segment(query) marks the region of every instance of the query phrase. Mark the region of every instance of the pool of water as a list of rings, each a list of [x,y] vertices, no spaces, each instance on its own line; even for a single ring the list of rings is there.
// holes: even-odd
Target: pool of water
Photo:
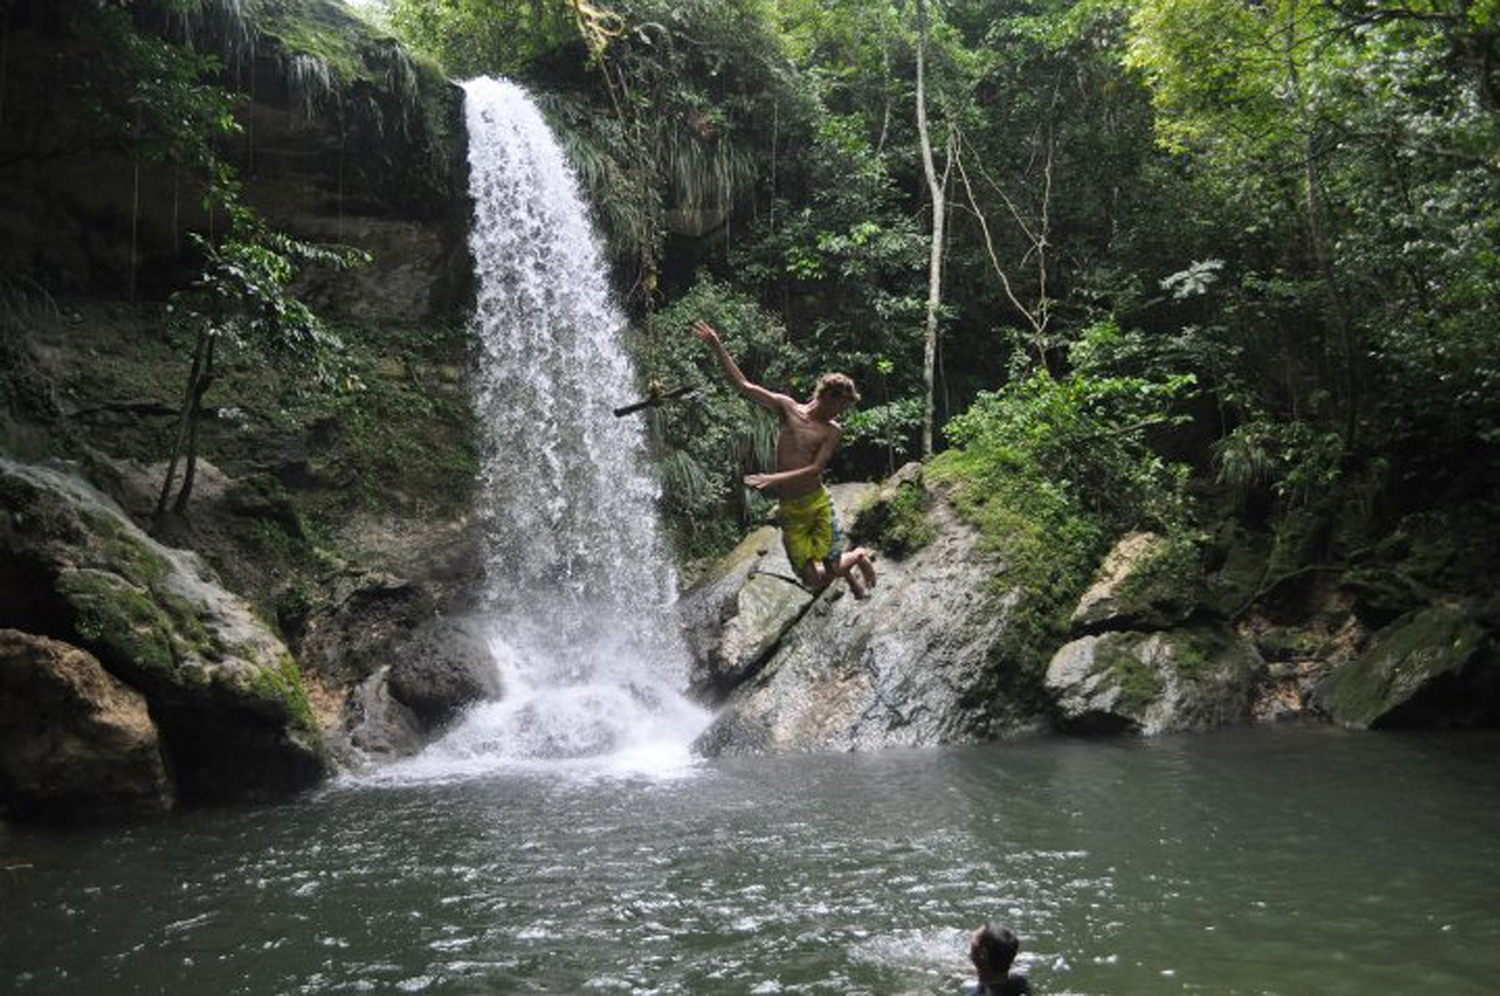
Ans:
[[[962,990],[968,931],[986,918],[1010,924],[1023,937],[1021,964],[1040,994],[1362,994],[1399,989],[1455,995],[1497,992],[1500,952],[1500,735],[1356,735],[1328,728],[1288,728],[1137,740],[1040,739],[970,748],[697,762],[647,774],[585,765],[541,765],[460,777],[424,770],[344,782],[286,805],[183,813],[162,821],[92,832],[0,828],[0,987],[19,993],[827,993],[954,993]]]

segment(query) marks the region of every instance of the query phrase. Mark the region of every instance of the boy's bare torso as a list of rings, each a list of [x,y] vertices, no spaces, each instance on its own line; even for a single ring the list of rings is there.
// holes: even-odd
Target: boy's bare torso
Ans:
[[[813,418],[808,413],[811,406],[794,403],[783,408],[775,450],[776,467],[778,471],[787,471],[806,466],[813,462],[822,446],[840,431],[836,423]],[[797,498],[821,489],[821,480],[814,479],[805,483],[783,485],[775,489],[779,498],[786,499]]]

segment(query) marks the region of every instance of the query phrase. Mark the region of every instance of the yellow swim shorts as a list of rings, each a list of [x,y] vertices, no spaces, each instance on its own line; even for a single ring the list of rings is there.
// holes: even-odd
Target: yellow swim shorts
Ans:
[[[840,556],[841,534],[836,512],[827,489],[821,488],[806,495],[780,501],[777,510],[777,519],[782,531],[783,545],[793,569],[800,575],[809,562],[822,562],[834,569]]]

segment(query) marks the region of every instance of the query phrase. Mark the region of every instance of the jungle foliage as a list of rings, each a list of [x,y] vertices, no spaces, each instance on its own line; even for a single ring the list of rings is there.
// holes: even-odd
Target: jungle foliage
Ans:
[[[122,156],[133,172],[127,295],[134,300],[140,262],[137,237],[143,171],[170,170],[173,183],[173,240],[178,239],[178,194],[195,203],[188,213],[202,229],[186,228],[181,257],[191,275],[170,298],[172,340],[186,356],[187,375],[166,455],[167,465],[156,508],[156,518],[186,512],[193,492],[206,395],[232,366],[272,366],[287,373],[313,371],[307,382],[327,389],[353,386],[339,371],[342,343],[297,295],[292,284],[303,266],[341,269],[368,261],[366,254],[348,248],[310,244],[273,229],[243,198],[239,172],[229,151],[232,138],[242,133],[234,75],[253,54],[248,10],[228,0],[141,0],[135,3],[69,0],[51,7],[28,5],[16,13],[17,20],[50,34],[63,52],[69,44],[92,56],[56,109],[81,112],[100,155]]]
[[[974,488],[1025,491],[1023,503],[1091,535],[1183,522],[1188,467],[1247,504],[1295,505],[1377,471],[1393,510],[1485,489],[1500,441],[1500,212],[1500,21],[1494,0],[1268,0],[951,0],[931,4],[927,81],[933,153],[949,214],[935,399],[938,420]],[[930,205],[914,117],[917,4],[892,0],[621,0],[608,4],[391,0],[395,23],[455,69],[516,74],[542,93],[597,202],[647,343],[667,342],[673,376],[715,378],[682,329],[697,315],[718,322],[752,374],[801,392],[823,368],[847,369],[865,388],[839,470],[855,476],[883,473],[918,452]],[[737,478],[763,450],[767,430],[715,387],[700,407],[661,414],[655,430],[678,521],[743,520],[755,511]],[[485,55],[457,36],[496,40]]]
[[[930,0],[923,67],[934,173],[927,179],[915,113],[918,4],[899,0],[385,0],[389,26],[452,74],[507,73],[536,92],[592,195],[635,326],[644,379],[708,384],[700,399],[650,414],[674,522],[707,553],[766,511],[738,480],[765,460],[772,429],[719,386],[711,361],[685,329],[699,315],[718,326],[750,375],[789,393],[805,393],[823,369],[844,369],[860,383],[866,402],[850,419],[836,474],[875,477],[919,454],[926,397],[922,375],[934,182],[947,212],[933,405],[950,466],[974,492],[1011,490],[1046,520],[1053,507],[1090,547],[1122,529],[1183,522],[1189,493],[1222,493],[1247,515],[1314,507],[1332,515],[1340,488],[1356,489],[1385,517],[1492,493],[1500,438],[1500,5],[1488,0]],[[149,108],[179,105],[105,87],[125,100],[110,113],[140,157],[197,155],[190,139],[223,123],[211,99],[162,118],[190,124],[186,140],[152,125]],[[203,68],[184,62],[147,75],[181,95]]]

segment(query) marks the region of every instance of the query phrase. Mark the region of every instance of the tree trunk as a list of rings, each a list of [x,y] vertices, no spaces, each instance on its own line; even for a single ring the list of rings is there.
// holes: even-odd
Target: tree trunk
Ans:
[[[199,331],[195,347],[193,359],[185,387],[177,427],[169,457],[168,465],[153,517],[159,522],[166,512],[175,479],[178,460],[182,453],[189,433],[189,423],[193,416],[198,383],[206,354],[209,337],[206,329]]]
[[[941,286],[946,208],[944,183],[939,181],[933,157],[926,109],[925,60],[927,44],[927,14],[925,0],[917,0],[918,33],[916,91],[917,120],[924,171],[931,195],[933,216],[929,261],[929,281],[924,351],[924,413],[922,435],[922,455],[929,458],[933,451],[933,430],[935,399],[935,369],[938,329],[938,316],[941,303]]]
[[[190,408],[189,427],[183,483],[173,506],[174,513],[184,515],[195,483],[198,440],[203,396],[212,384],[214,377],[213,364],[215,339],[209,338],[203,368],[195,386]]]
[[[1288,75],[1297,104],[1302,141],[1301,160],[1303,207],[1311,251],[1321,279],[1329,318],[1336,344],[1333,360],[1342,381],[1344,414],[1343,438],[1346,454],[1352,452],[1356,442],[1360,401],[1358,394],[1359,382],[1351,325],[1334,268],[1318,167],[1318,157],[1314,142],[1315,122],[1308,106],[1296,54],[1299,41],[1296,21],[1289,17],[1286,30]]]

